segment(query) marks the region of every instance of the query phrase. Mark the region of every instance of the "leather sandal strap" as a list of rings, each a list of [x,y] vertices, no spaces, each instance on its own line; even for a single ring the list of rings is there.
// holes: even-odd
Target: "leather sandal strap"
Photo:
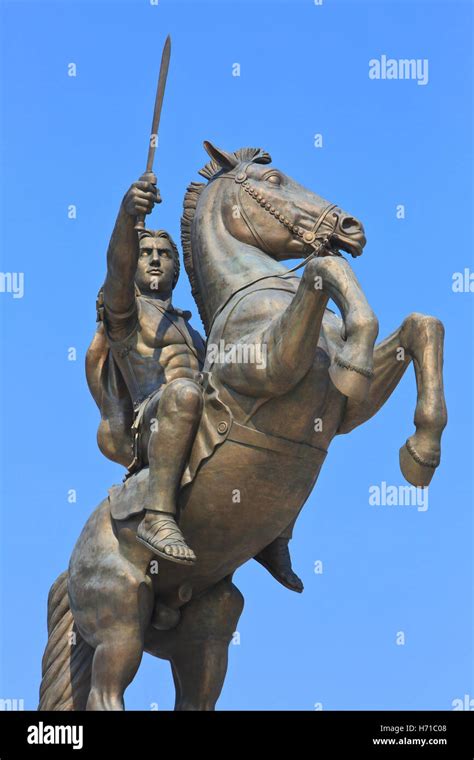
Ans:
[[[159,525],[156,529],[152,526],[149,531],[150,537],[154,540],[159,533],[160,535],[158,546],[159,545],[164,542],[174,541],[175,542],[185,543],[181,532],[173,518],[157,518]]]

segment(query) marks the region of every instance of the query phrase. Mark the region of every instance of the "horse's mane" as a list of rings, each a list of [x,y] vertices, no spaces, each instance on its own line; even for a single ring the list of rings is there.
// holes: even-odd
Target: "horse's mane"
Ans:
[[[183,251],[184,265],[190,282],[192,294],[197,306],[207,336],[209,329],[209,319],[201,292],[199,288],[193,260],[191,238],[191,228],[199,198],[203,190],[211,180],[223,171],[222,167],[215,159],[211,159],[198,173],[206,179],[208,183],[191,182],[186,191],[183,202],[183,211],[181,219],[181,238]],[[271,162],[271,156],[260,148],[247,147],[239,149],[229,155],[235,160],[236,165],[249,161],[265,164]]]

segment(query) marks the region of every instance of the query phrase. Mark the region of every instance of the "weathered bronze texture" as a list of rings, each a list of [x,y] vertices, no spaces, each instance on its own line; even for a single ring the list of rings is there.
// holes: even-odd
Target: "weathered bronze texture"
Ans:
[[[208,337],[204,366],[194,365],[190,346],[184,348],[185,367],[201,373],[194,396],[200,412],[194,414],[178,501],[179,526],[198,560],[190,565],[158,559],[159,572],[155,573],[157,554],[136,540],[146,502],[163,484],[149,489],[152,468],[144,465],[104,499],[87,522],[73,552],[68,570],[52,585],[48,606],[48,642],[44,657],[40,709],[122,710],[124,691],[134,677],[144,651],[170,661],[176,688],[176,710],[212,710],[220,694],[227,667],[228,646],[243,607],[243,597],[231,579],[236,569],[255,556],[273,573],[292,526],[315,484],[333,437],[349,432],[372,417],[391,395],[411,361],[414,365],[417,387],[414,431],[400,449],[400,470],[414,486],[428,486],[440,460],[440,439],[447,420],[442,377],[443,327],[439,319],[414,312],[388,337],[375,345],[379,323],[342,251],[359,257],[366,243],[362,224],[353,216],[309,191],[271,164],[269,153],[249,147],[230,153],[205,142],[211,159],[200,172],[206,182],[191,184],[186,192],[182,220],[184,263]],[[149,211],[158,198],[157,190],[139,185],[126,196],[124,216],[119,215],[115,249],[122,250],[128,271],[114,275],[115,253],[109,260],[110,283],[104,285],[105,319],[108,301],[129,317],[142,297],[135,294],[133,283],[136,272],[125,253],[138,245],[133,235],[133,214]],[[129,451],[113,427],[122,413],[116,376],[116,402],[102,419],[101,448],[124,464]],[[304,261],[301,278],[281,263],[290,258]],[[63,646],[66,635],[76,633],[76,646]],[[326,307],[330,298],[338,306],[341,318]],[[150,304],[150,325],[158,317]],[[173,447],[173,426],[166,432]],[[265,361],[245,360],[258,355]],[[176,352],[174,338],[167,344]]]

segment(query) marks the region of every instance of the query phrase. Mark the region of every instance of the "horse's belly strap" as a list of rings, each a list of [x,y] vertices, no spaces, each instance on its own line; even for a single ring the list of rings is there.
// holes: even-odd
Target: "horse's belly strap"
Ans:
[[[310,460],[314,460],[315,455],[327,454],[327,450],[307,444],[294,441],[270,434],[242,425],[233,420],[228,434],[227,439],[238,443],[273,451],[301,459]]]

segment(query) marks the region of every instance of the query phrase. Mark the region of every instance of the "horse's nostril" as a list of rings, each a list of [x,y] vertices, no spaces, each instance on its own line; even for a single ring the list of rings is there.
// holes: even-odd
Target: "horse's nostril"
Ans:
[[[356,219],[350,216],[345,216],[340,222],[340,226],[342,230],[347,231],[345,232],[353,231],[360,228],[360,225]]]

